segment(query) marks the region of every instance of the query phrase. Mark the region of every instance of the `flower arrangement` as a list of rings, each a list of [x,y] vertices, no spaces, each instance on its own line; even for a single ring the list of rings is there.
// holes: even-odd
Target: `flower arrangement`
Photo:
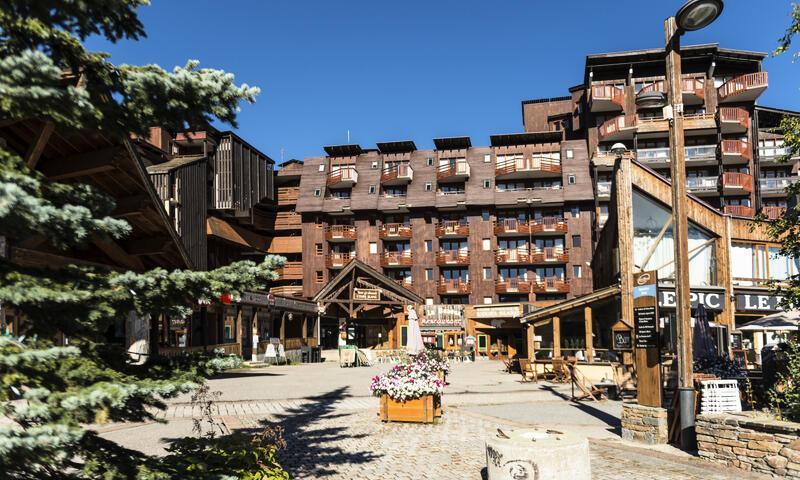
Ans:
[[[370,387],[371,392],[375,396],[387,395],[393,400],[402,402],[419,398],[428,395],[441,395],[445,384],[423,364],[415,363],[396,365],[387,373],[373,377]]]
[[[436,374],[437,372],[441,372],[446,375],[450,373],[450,362],[446,359],[426,352],[422,352],[413,357],[413,361],[431,373]]]

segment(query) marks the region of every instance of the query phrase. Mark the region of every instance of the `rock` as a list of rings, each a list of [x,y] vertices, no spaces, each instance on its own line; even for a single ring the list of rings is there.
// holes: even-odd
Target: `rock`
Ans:
[[[748,448],[755,450],[763,451],[767,452],[776,453],[780,451],[783,447],[782,445],[774,442],[764,441],[758,441],[752,440],[748,442]]]
[[[765,459],[766,463],[771,467],[777,469],[784,469],[788,464],[788,459],[782,456],[775,455],[771,456],[767,456]]]

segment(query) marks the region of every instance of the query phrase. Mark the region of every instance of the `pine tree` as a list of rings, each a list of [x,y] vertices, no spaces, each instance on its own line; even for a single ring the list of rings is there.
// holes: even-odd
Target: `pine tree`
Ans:
[[[27,329],[23,337],[0,337],[0,478],[169,478],[177,475],[153,458],[124,449],[83,427],[88,423],[153,420],[156,409],[164,407],[164,400],[197,387],[207,376],[231,364],[229,358],[199,355],[171,360],[152,358],[142,365],[131,363],[121,346],[107,342],[103,333],[127,314],[186,316],[198,299],[214,300],[224,293],[239,294],[247,290],[263,289],[283,260],[270,256],[261,263],[242,261],[209,272],[153,270],[141,273],[112,271],[96,267],[74,266],[58,269],[21,268],[0,257],[0,304],[23,313]],[[214,119],[236,126],[236,115],[241,102],[254,102],[258,88],[235,84],[233,75],[217,70],[201,68],[195,60],[168,72],[157,66],[113,65],[107,54],[88,51],[83,44],[88,36],[99,35],[112,42],[141,39],[145,34],[136,12],[148,0],[0,0],[0,119],[46,118],[62,131],[93,130],[115,139],[145,134],[150,126],[161,126],[175,131],[208,128]],[[108,196],[86,185],[51,182],[25,164],[19,156],[0,145],[0,234],[14,240],[39,233],[60,250],[78,247],[94,236],[122,239],[131,231],[127,222],[110,216],[115,204]],[[57,334],[69,339],[68,346],[55,342]]]

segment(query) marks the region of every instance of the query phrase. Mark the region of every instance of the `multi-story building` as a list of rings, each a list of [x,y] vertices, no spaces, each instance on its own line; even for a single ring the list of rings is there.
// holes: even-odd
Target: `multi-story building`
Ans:
[[[298,297],[303,295],[302,282],[303,278],[301,228],[301,216],[296,210],[297,201],[299,196],[299,185],[303,166],[303,162],[298,160],[290,160],[281,164],[275,172],[275,183],[277,196],[274,226],[274,235],[268,252],[281,255],[286,258],[286,265],[279,271],[280,277],[270,288],[270,292],[275,294]]]

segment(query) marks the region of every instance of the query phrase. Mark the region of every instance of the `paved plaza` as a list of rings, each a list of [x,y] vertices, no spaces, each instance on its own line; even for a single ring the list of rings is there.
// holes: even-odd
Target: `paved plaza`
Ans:
[[[736,470],[726,470],[681,453],[669,447],[647,449],[620,441],[618,431],[621,403],[612,401],[576,403],[569,401],[570,388],[562,385],[521,383],[519,375],[510,375],[501,371],[502,363],[487,361],[454,365],[444,397],[445,414],[441,425],[384,424],[377,419],[378,400],[368,395],[369,378],[390,366],[339,369],[335,362],[238,370],[210,380],[212,390],[222,392],[216,407],[216,416],[228,431],[245,428],[256,428],[269,422],[284,427],[288,448],[279,455],[283,465],[296,479],[481,479],[485,465],[484,442],[500,428],[507,429],[541,426],[576,432],[591,439],[593,477],[599,479],[700,479],[763,478]],[[171,403],[162,416],[167,423],[102,426],[103,436],[129,447],[156,454],[163,452],[170,439],[191,434],[192,418],[200,413],[192,407],[187,396]]]

